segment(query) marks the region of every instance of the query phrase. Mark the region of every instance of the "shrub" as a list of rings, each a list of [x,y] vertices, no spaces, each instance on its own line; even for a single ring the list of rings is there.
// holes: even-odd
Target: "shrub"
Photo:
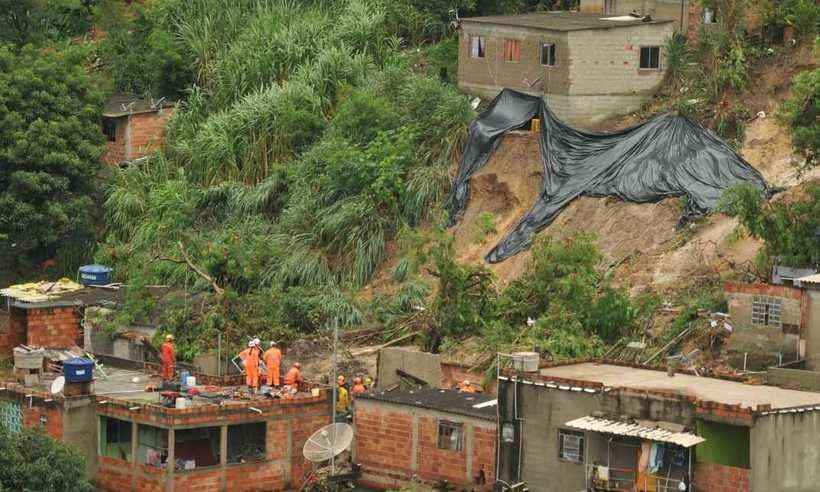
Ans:
[[[798,152],[806,158],[806,167],[816,166],[820,147],[820,125],[817,120],[820,115],[820,68],[809,71],[803,72],[795,76],[792,83],[792,96],[783,104],[782,115],[792,130],[793,145]]]

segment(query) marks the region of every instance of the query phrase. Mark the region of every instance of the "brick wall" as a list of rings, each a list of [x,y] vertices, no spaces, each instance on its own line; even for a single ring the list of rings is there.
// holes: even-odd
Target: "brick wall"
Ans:
[[[23,426],[31,428],[35,428],[43,426],[43,422],[41,421],[41,417],[45,419],[44,431],[53,438],[60,440],[63,436],[63,410],[61,406],[54,403],[49,403],[33,404],[30,409],[26,401],[21,404],[23,419]]]
[[[13,356],[13,348],[21,344],[26,344],[26,312],[18,308],[11,307],[4,326],[0,326],[0,359],[9,358]]]
[[[127,117],[121,117],[117,118],[110,118],[115,121],[117,126],[114,141],[107,141],[106,146],[107,146],[106,151],[102,157],[102,162],[112,165],[117,165],[126,159],[126,147],[128,135],[127,128]]]
[[[138,412],[129,410],[132,404],[113,402],[97,405],[99,414],[143,424],[168,428],[189,428],[193,426],[220,426],[266,421],[266,460],[258,463],[230,464],[173,473],[124,461],[101,457],[95,480],[101,490],[114,491],[131,490],[131,483],[139,485],[142,490],[212,490],[216,491],[279,490],[299,487],[310,466],[302,456],[302,449],[306,440],[317,430],[330,422],[330,409],[327,395],[289,400],[275,400],[178,409],[170,409],[154,406],[142,406]],[[249,405],[259,409],[261,414],[248,410]],[[123,489],[123,481],[129,484]]]
[[[694,492],[749,492],[750,488],[749,473],[748,469],[727,466],[709,463],[699,463],[695,464],[694,473]]]
[[[490,489],[494,481],[496,429],[495,422],[414,407],[360,399],[356,401],[354,416],[356,461],[362,465],[363,483],[374,488],[401,488],[411,481],[416,481],[429,484],[444,480],[457,487]],[[440,419],[463,423],[462,451],[443,450],[438,448],[438,423]],[[474,485],[474,478],[483,467],[485,476],[485,487]]]
[[[82,345],[80,330],[80,319],[74,307],[59,307],[43,309],[29,309],[27,313],[27,333],[26,344],[32,346],[40,346],[50,348],[67,348],[77,345]]]
[[[129,137],[126,149],[126,160],[132,160],[146,155],[151,152],[160,148],[164,141],[166,126],[168,120],[173,114],[173,109],[164,109],[163,111],[137,114],[131,116],[129,124]]]
[[[767,296],[782,299],[781,320],[785,332],[793,332],[794,334],[805,329],[805,324],[803,319],[802,306],[803,295],[801,289],[779,285],[772,285],[760,283],[751,284],[735,283],[725,283],[725,289],[728,299],[729,314],[734,327],[746,327],[751,326],[751,322],[753,298],[757,296]]]

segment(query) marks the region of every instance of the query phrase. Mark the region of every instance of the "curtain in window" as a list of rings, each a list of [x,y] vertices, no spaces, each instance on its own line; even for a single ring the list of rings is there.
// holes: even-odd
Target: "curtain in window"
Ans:
[[[516,62],[520,61],[521,51],[521,44],[520,40],[505,40],[505,61],[512,61]]]
[[[471,42],[471,57],[476,58],[483,58],[485,53],[485,41],[484,37],[480,36],[473,36],[470,38]]]

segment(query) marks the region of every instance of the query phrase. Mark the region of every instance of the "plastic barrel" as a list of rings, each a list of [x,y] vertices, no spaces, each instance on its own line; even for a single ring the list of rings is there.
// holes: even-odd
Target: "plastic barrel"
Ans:
[[[91,360],[83,358],[73,358],[63,362],[63,371],[66,382],[70,382],[79,383],[92,381],[93,377],[93,368],[94,364]]]

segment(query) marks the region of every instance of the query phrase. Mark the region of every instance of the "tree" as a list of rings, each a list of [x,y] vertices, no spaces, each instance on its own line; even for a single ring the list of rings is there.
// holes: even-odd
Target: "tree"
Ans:
[[[19,47],[32,43],[37,44],[49,40],[54,40],[79,35],[87,31],[91,25],[91,9],[97,0],[0,0],[0,43],[12,43]]]
[[[79,52],[71,48],[64,51],[38,50],[28,45],[15,55],[8,47],[0,47],[0,211],[0,238],[6,236],[5,251],[14,251],[12,259],[17,265],[2,261],[4,267],[11,268],[85,246],[94,235],[91,192],[94,178],[99,169],[100,157],[105,148],[100,126],[102,98],[83,69]]]
[[[783,104],[782,116],[792,129],[793,144],[796,150],[807,159],[803,167],[809,168],[817,165],[820,148],[820,124],[817,119],[820,115],[820,69],[803,72],[794,77],[792,87],[792,96]]]
[[[0,425],[0,490],[31,492],[59,492],[69,490],[79,492],[89,492],[94,490],[85,474],[86,465],[85,460],[81,453],[69,445],[52,439],[40,430],[25,428],[18,432],[10,432]]]

